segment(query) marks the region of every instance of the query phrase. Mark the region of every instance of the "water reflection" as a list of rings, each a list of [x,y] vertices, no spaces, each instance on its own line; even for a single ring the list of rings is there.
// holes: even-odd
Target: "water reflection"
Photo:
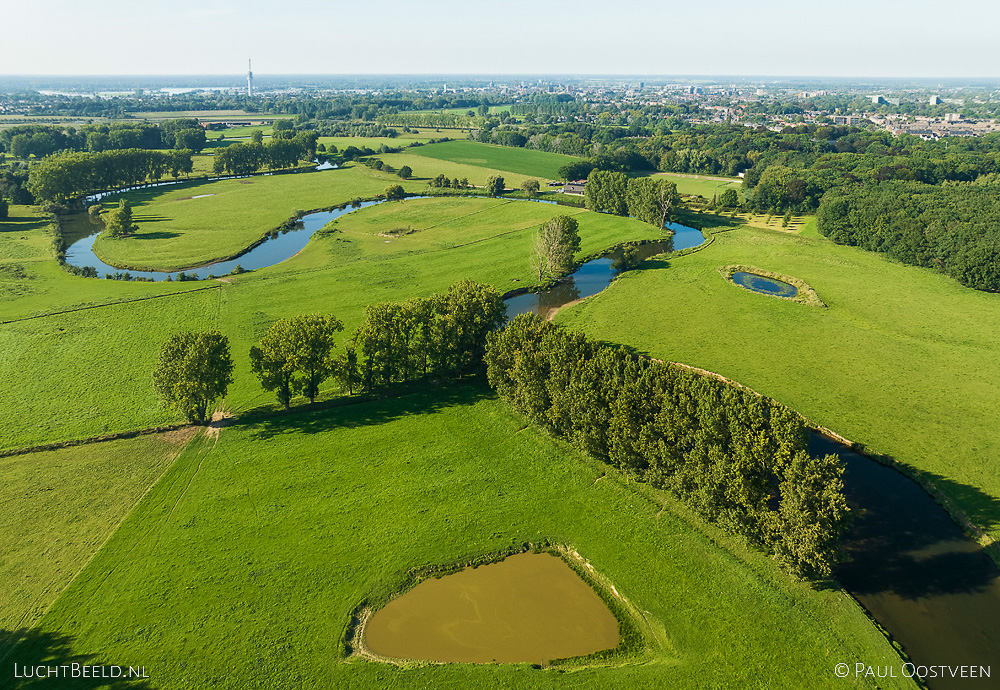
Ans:
[[[846,497],[856,507],[854,523],[844,543],[851,560],[837,567],[836,577],[902,646],[916,664],[991,665],[1000,672],[1000,570],[986,554],[918,484],[893,469],[849,451],[815,434],[810,441],[810,451],[816,454],[837,453],[847,466],[844,477]],[[959,687],[966,688],[990,687],[990,680],[936,678],[926,680],[931,689]]]
[[[548,318],[556,310],[576,300],[594,295],[604,290],[620,272],[642,261],[662,253],[694,247],[702,243],[705,239],[701,232],[693,228],[672,223],[667,226],[674,234],[664,240],[623,250],[619,249],[607,256],[587,262],[553,288],[537,293],[528,293],[506,299],[508,318],[527,313],[534,313],[542,318]]]

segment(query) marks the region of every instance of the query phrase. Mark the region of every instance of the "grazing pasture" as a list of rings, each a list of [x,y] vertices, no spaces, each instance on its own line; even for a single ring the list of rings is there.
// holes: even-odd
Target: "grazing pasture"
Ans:
[[[459,140],[418,147],[412,151],[417,155],[423,157],[495,170],[506,171],[543,180],[560,180],[558,169],[565,164],[581,160],[577,157],[523,148],[507,147],[464,140]]]
[[[896,653],[851,599],[834,590],[817,591],[784,577],[773,562],[693,517],[658,493],[628,481],[527,424],[483,388],[463,386],[330,410],[308,411],[225,428],[216,444],[203,436],[190,445],[40,623],[39,634],[67,640],[62,653],[124,665],[145,665],[155,686],[214,685],[269,688],[474,687],[560,687],[615,688],[752,686],[764,676],[780,687],[873,687],[860,680],[840,681],[832,671],[836,662],[890,663]],[[353,609],[363,602],[376,606],[402,587],[411,568],[456,563],[546,540],[575,549],[640,612],[639,625],[646,630],[646,651],[617,663],[536,669],[527,664],[411,664],[407,669],[345,656],[344,638]],[[43,656],[45,647],[26,644],[16,654],[24,663]],[[880,687],[913,687],[901,678]]]
[[[744,226],[718,235],[706,249],[667,261],[655,259],[625,276],[605,292],[573,308],[561,310],[555,321],[602,339],[631,346],[650,355],[714,371],[776,399],[819,423],[920,471],[994,538],[1000,537],[1000,408],[987,401],[1000,400],[1000,346],[995,335],[1000,296],[966,288],[949,278],[926,269],[901,265],[864,250],[838,245],[815,235],[811,221],[800,233]],[[811,286],[828,308],[816,308],[754,294],[726,282],[717,269],[738,263],[800,278]]]

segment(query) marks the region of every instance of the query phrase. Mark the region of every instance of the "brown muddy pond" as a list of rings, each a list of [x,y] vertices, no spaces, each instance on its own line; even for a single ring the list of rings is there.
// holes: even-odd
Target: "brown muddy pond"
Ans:
[[[547,553],[524,553],[509,557],[498,563],[471,568],[437,579],[425,580],[372,615],[363,631],[364,644],[370,652],[384,657],[470,663],[547,663],[555,659],[586,655],[618,646],[619,638],[618,621],[595,591],[558,557]]]

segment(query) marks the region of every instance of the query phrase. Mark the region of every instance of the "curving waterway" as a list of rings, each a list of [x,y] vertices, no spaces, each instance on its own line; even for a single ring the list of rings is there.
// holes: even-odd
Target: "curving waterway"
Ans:
[[[950,667],[936,671],[939,677],[925,677],[926,684],[934,690],[1000,687],[1000,570],[978,544],[967,536],[944,509],[919,484],[899,472],[852,451],[818,434],[810,435],[809,450],[814,455],[837,453],[846,468],[844,476],[845,494],[854,509],[854,522],[843,544],[850,559],[837,568],[835,575],[843,586],[902,647],[915,665]],[[952,671],[962,666],[991,667],[991,678],[950,677]],[[862,660],[873,666],[883,662],[876,660]]]
[[[101,278],[127,273],[134,278],[142,278],[158,281],[177,278],[180,273],[202,279],[226,275],[239,266],[244,270],[254,270],[268,267],[290,258],[306,246],[314,233],[332,221],[348,213],[385,202],[385,200],[364,201],[358,205],[306,214],[290,229],[274,232],[262,242],[235,258],[175,272],[130,270],[114,267],[101,260],[92,248],[102,228],[95,224],[93,234],[80,238],[65,249],[65,262],[78,268],[93,267]],[[544,293],[522,295],[508,300],[508,305],[515,301],[514,311],[508,306],[509,316],[540,309],[539,304],[544,304],[546,309],[560,306],[577,299],[595,294],[604,289],[618,272],[613,256],[587,262],[576,272],[562,281],[558,287]],[[671,223],[668,228],[674,231],[673,242],[655,243],[638,247],[637,258],[644,259],[672,248],[681,249],[700,244],[704,238],[698,230]],[[541,200],[516,200],[520,203],[555,203]],[[188,202],[197,202],[197,197],[192,197]],[[412,200],[429,197],[407,197]],[[535,307],[528,304],[535,299]],[[564,301],[557,303],[562,294]]]
[[[810,439],[811,453],[836,453],[845,464],[845,494],[854,507],[854,522],[844,544],[851,559],[837,568],[835,575],[844,587],[900,645],[914,663],[937,676],[923,678],[929,688],[940,690],[1000,687],[1000,571],[993,561],[916,482],[896,471],[815,434]],[[532,312],[544,317],[557,308],[604,290],[619,272],[620,257],[614,254],[588,262],[549,291],[508,298],[508,316]],[[199,278],[227,273],[240,264],[246,270],[268,267],[301,251],[315,231],[359,206],[307,214],[292,230],[274,235],[238,258],[184,271]],[[705,239],[698,230],[672,224],[673,237],[665,242],[639,246],[636,258],[641,260],[665,251],[695,247]],[[98,227],[93,235],[75,241],[66,251],[66,262],[79,267],[94,266],[99,274],[123,272],[102,262],[92,251]],[[951,677],[962,666],[989,667],[991,678]],[[128,271],[132,276],[163,280],[178,273]],[[361,202],[362,209],[385,201]],[[861,660],[875,667],[885,660]]]
[[[508,318],[527,313],[534,313],[542,318],[547,318],[560,308],[581,299],[597,294],[605,289],[622,270],[623,250],[618,249],[606,256],[584,263],[578,270],[562,279],[551,289],[535,293],[527,293],[510,297],[506,301]],[[670,222],[667,226],[674,234],[664,241],[640,245],[634,248],[633,261],[642,261],[662,253],[694,247],[702,243],[705,239],[702,233],[696,229]]]

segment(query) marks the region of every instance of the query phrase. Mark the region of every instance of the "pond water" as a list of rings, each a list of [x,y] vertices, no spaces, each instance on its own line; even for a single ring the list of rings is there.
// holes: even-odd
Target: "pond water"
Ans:
[[[622,252],[618,250],[606,257],[599,258],[583,264],[577,271],[563,279],[553,288],[537,293],[527,293],[506,299],[508,318],[527,313],[534,313],[544,319],[561,307],[574,301],[597,294],[605,289],[620,272]],[[666,226],[675,233],[665,241],[641,245],[635,248],[635,259],[641,261],[661,253],[694,247],[704,241],[703,233],[693,228],[673,223]]]
[[[851,560],[837,567],[835,576],[901,646],[915,664],[992,666],[993,679],[953,678],[946,677],[925,679],[931,689],[1000,687],[1000,570],[986,554],[917,483],[897,471],[851,451],[815,433],[810,437],[809,450],[814,455],[836,453],[845,464],[845,496],[855,506],[854,523],[843,544]],[[863,660],[870,664],[885,663],[874,660]]]
[[[753,291],[764,294],[783,297],[793,297],[797,295],[797,288],[789,283],[751,273],[741,271],[733,274],[732,279],[735,283]]]
[[[471,568],[437,579],[425,580],[372,615],[364,627],[363,640],[368,650],[384,657],[451,662],[480,663],[547,663],[555,659],[586,655],[617,646],[620,638],[617,620],[598,595],[560,557],[545,553],[521,553],[494,564]]]

